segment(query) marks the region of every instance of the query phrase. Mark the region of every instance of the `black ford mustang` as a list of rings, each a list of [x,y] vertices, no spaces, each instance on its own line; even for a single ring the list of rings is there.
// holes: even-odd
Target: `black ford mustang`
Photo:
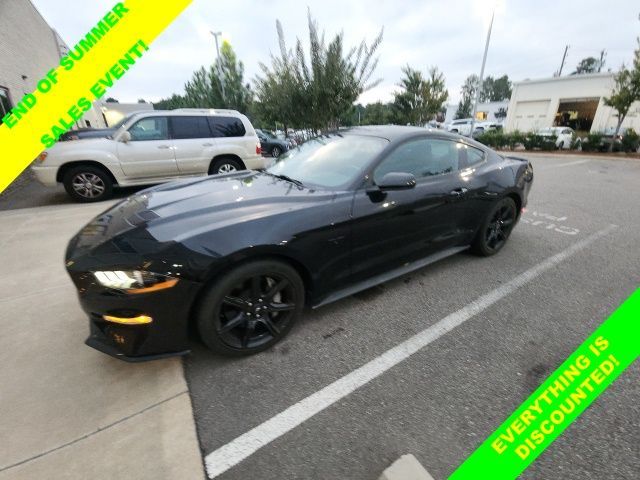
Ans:
[[[81,304],[90,318],[91,331],[87,344],[104,352],[133,362],[189,352],[188,331],[191,324],[196,326],[204,343],[216,352],[229,355],[251,354],[266,349],[284,337],[307,305],[316,308],[470,247],[479,255],[490,256],[502,249],[526,204],[534,173],[527,160],[501,156],[472,140],[437,131],[406,127],[370,127],[347,130],[314,139],[291,151],[265,172],[247,171],[171,183],[145,190],[114,206],[85,226],[69,243],[65,264],[78,290]]]

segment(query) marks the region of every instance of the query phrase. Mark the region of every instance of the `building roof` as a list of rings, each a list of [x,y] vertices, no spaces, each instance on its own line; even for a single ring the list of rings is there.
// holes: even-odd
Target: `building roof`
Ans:
[[[597,80],[598,79],[612,79],[615,73],[611,72],[600,72],[602,73],[581,74],[561,76],[559,77],[548,77],[536,79],[527,79],[517,82],[512,83],[515,86],[520,85],[540,83],[545,83],[560,82],[580,80],[591,79]]]

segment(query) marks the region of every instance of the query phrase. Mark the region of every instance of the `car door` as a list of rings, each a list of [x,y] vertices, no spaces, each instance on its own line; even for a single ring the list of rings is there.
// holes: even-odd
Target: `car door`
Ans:
[[[403,143],[394,150],[376,167],[371,176],[374,187],[364,188],[355,192],[353,210],[352,259],[352,274],[355,282],[402,266],[407,262],[423,258],[442,249],[460,244],[464,237],[458,219],[466,197],[466,185],[459,172],[459,143],[444,139],[418,138]],[[416,186],[412,189],[377,191],[374,184],[389,172],[403,172],[413,174],[416,178]]]
[[[162,116],[152,116],[139,119],[128,130],[132,139],[126,143],[118,142],[117,151],[121,167],[125,175],[133,179],[139,179],[175,176],[178,172],[174,152],[169,138],[167,117]]]
[[[215,155],[216,140],[214,139],[207,116],[187,116],[177,115],[169,117],[171,137],[177,165],[179,172],[186,175],[201,174],[207,174],[212,160]]]

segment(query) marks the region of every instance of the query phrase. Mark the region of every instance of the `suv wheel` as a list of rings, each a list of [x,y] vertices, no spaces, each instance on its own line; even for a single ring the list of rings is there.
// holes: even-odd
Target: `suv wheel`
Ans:
[[[70,197],[79,202],[95,202],[105,200],[112,196],[113,186],[113,181],[107,172],[103,169],[99,167],[88,165],[81,165],[71,169],[64,174],[63,181],[64,187]]]
[[[211,166],[209,170],[209,175],[220,174],[225,174],[235,172],[239,170],[245,170],[244,166],[240,164],[237,160],[230,158],[223,158],[214,162]]]

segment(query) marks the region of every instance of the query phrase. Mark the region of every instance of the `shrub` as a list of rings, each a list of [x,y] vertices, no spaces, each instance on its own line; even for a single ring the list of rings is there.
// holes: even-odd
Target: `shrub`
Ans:
[[[557,138],[555,135],[549,136],[543,136],[533,133],[535,134],[529,134],[524,141],[524,145],[527,150],[542,150],[547,151],[556,149],[556,142]]]
[[[582,151],[588,152],[592,152],[601,151],[603,144],[603,135],[598,133],[590,133],[582,142]]]
[[[629,153],[637,152],[640,147],[640,135],[632,129],[628,129],[624,135],[622,139],[621,144],[622,151]]]

